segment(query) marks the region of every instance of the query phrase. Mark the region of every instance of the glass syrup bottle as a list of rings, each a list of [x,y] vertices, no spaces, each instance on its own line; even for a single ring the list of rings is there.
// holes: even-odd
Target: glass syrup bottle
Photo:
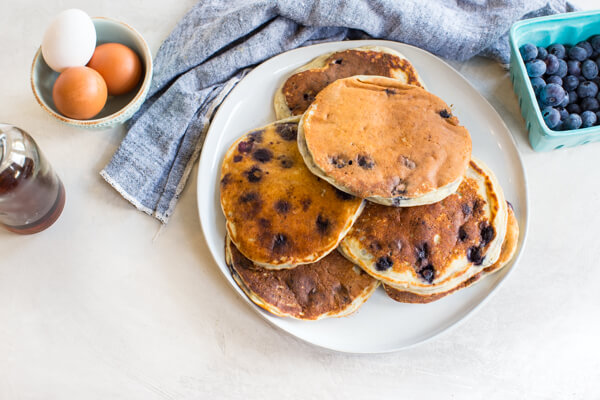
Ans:
[[[65,204],[65,191],[61,181],[43,155],[32,137],[24,131],[12,125],[0,123],[0,225],[13,232],[24,234],[31,234],[39,232],[51,226],[61,214]]]

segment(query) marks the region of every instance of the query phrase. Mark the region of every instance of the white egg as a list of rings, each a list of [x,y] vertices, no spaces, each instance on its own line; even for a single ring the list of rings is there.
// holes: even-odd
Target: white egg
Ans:
[[[69,67],[86,65],[92,56],[96,45],[96,33],[95,28],[91,19],[84,11],[77,9],[69,9],[58,14],[50,24],[45,32],[41,47],[44,60],[55,71],[60,72]]]

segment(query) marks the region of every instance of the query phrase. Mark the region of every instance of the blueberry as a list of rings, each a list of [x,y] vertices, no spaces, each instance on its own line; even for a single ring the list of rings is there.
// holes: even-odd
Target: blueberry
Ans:
[[[549,84],[540,90],[540,99],[541,103],[545,106],[556,106],[560,104],[563,100],[566,95],[566,93],[562,87],[556,84]]]
[[[530,43],[527,43],[522,46],[521,45],[520,52],[522,57],[525,62],[533,60],[538,56],[538,51],[536,46]]]
[[[277,158],[279,161],[281,167],[287,169],[291,168],[292,167],[294,162],[293,161],[290,157],[283,155],[282,155]]]
[[[259,148],[253,152],[252,157],[257,161],[264,163],[268,162],[272,159],[273,155],[272,151],[266,148]]]
[[[472,208],[467,203],[463,203],[461,207],[462,213],[463,211],[464,216],[469,216],[472,212]]]
[[[447,112],[449,111],[445,109],[443,109],[438,112],[441,117],[444,118],[450,118],[452,117],[451,113]]]
[[[375,163],[369,156],[360,154],[357,159],[357,161],[358,165],[364,169],[372,169]]]
[[[421,261],[428,258],[429,256],[429,249],[428,244],[429,243],[425,242],[415,247],[417,260],[417,264],[423,262]]]
[[[581,66],[581,70],[582,74],[586,79],[591,80],[597,77],[599,71],[598,66],[594,61],[590,60],[585,60]]]
[[[598,86],[593,82],[587,81],[585,81],[581,83],[577,89],[577,94],[579,98],[592,97],[596,96],[598,92]]]
[[[588,53],[586,48],[576,45],[568,50],[568,55],[571,60],[582,61],[583,61],[588,57]]]
[[[548,53],[553,55],[560,59],[564,58],[566,54],[566,50],[564,46],[561,44],[553,44],[547,48]]]
[[[494,237],[495,236],[495,232],[494,228],[490,225],[485,225],[480,231],[481,241],[481,245],[484,246],[488,244]]]
[[[467,251],[467,259],[475,265],[481,265],[483,261],[484,257],[482,257],[480,248],[475,246],[471,246]]]
[[[262,143],[263,141],[263,139],[264,129],[260,129],[252,132],[248,135],[250,140],[256,143]]]
[[[251,170],[245,171],[245,174],[249,182],[255,183],[260,181],[261,180],[263,175],[263,171],[259,168],[255,166],[250,169]]]
[[[465,227],[461,226],[458,231],[458,237],[461,242],[464,242],[467,238],[468,240],[468,234],[464,228]]]
[[[568,74],[577,76],[581,75],[581,63],[578,61],[574,60],[570,60],[568,61],[567,62],[567,70]]]
[[[564,98],[558,106],[561,107],[566,107],[569,103],[569,99],[568,94],[565,94]]]
[[[563,130],[564,121],[561,120],[558,125],[554,128],[552,129],[555,131],[559,131]]]
[[[557,84],[562,86],[563,85],[563,81],[559,76],[553,75],[554,76],[550,76],[546,79],[546,83],[552,83]]]
[[[433,265],[432,264],[428,264],[428,265],[422,268],[419,272],[419,273],[424,280],[431,284],[433,282],[435,275],[435,269]]]
[[[595,51],[600,52],[600,35],[596,35],[592,37],[589,40],[592,46]]]
[[[315,96],[313,94],[309,93],[304,93],[303,96],[303,98],[305,101],[312,102],[315,100]]]
[[[239,202],[243,203],[260,202],[260,197],[258,193],[254,192],[249,192],[242,194],[239,198]]]
[[[549,75],[555,74],[558,71],[559,67],[559,59],[554,55],[551,54],[547,56],[547,57],[544,61],[546,65],[546,73]]]
[[[593,51],[593,47],[592,46],[589,42],[585,41],[581,41],[575,46],[583,48],[586,50],[586,58],[588,58],[592,55]]]
[[[563,86],[565,90],[570,91],[576,89],[579,84],[579,80],[576,76],[572,75],[567,75],[563,80]]]
[[[548,51],[543,47],[537,47],[538,55],[537,53],[537,58],[543,60],[545,60],[546,59],[548,55]]]
[[[394,263],[392,259],[388,256],[383,256],[385,257],[380,257],[377,261],[375,265],[376,270],[381,271],[385,271],[389,269],[393,266]]]
[[[597,117],[595,113],[591,111],[584,111],[581,115],[582,124],[582,128],[585,128],[593,126],[597,121]]]
[[[582,111],[592,111],[594,112],[600,110],[600,106],[599,102],[596,98],[592,97],[588,97],[581,100],[580,104],[580,108],[581,106]]]
[[[599,123],[600,121],[600,111],[598,111],[594,114],[596,114],[597,120]]]
[[[568,117],[569,113],[564,107],[556,107],[556,110],[559,112],[561,121]]]
[[[540,77],[536,77],[531,79],[531,83],[535,94],[537,96],[539,95],[539,91],[545,86],[546,86],[546,82],[541,78]]]
[[[576,103],[570,103],[566,108],[569,113],[573,114],[577,114],[581,113],[581,109],[579,105]]]
[[[573,90],[568,92],[569,102],[569,104],[577,102],[578,98],[577,94],[575,90]]]
[[[565,60],[559,59],[559,67],[556,73],[552,75],[557,75],[562,78],[566,76],[568,71],[568,69],[567,64]]]
[[[559,111],[551,107],[545,107],[542,111],[542,115],[547,126],[551,129],[555,128],[558,124],[560,122],[561,118]]]
[[[289,141],[296,140],[297,134],[297,125],[293,123],[284,123],[280,124],[276,124],[276,131],[284,140]]]
[[[325,217],[324,217],[320,214],[319,214],[316,220],[316,226],[318,231],[322,234],[323,234],[327,233],[329,229],[331,224],[329,220]]]
[[[288,238],[285,234],[281,233],[278,233],[273,236],[272,246],[273,252],[278,253],[280,253],[290,246],[290,244]]]
[[[563,127],[565,130],[569,130],[578,129],[582,124],[582,120],[579,114],[576,113],[572,113],[565,119],[563,123]]]
[[[277,212],[283,214],[285,214],[290,211],[291,207],[291,205],[288,201],[284,200],[279,200],[275,203],[274,207]]]
[[[241,153],[249,153],[251,150],[253,146],[253,141],[251,140],[247,141],[243,141],[238,144],[238,151]]]
[[[540,60],[534,60],[526,63],[526,67],[527,71],[529,77],[539,77],[543,75],[546,71],[546,65],[544,61]]]

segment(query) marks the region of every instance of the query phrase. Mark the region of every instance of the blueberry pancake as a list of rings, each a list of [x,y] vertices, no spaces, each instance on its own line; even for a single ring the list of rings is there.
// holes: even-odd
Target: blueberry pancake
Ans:
[[[376,278],[397,289],[425,296],[446,292],[453,289],[498,260],[507,229],[507,206],[502,190],[491,171],[479,161],[471,161],[470,166],[457,192],[434,204],[408,208],[388,207],[373,203],[367,203],[365,210],[340,244],[339,250],[348,258]]]
[[[328,85],[338,79],[359,75],[373,75],[389,77],[411,85],[424,86],[413,66],[401,53],[386,47],[366,46],[324,54],[296,70],[282,85],[276,93],[274,101],[276,116],[280,119],[303,114],[319,92]]]
[[[371,295],[380,283],[335,251],[315,263],[302,265],[292,269],[277,270],[267,269],[255,264],[240,253],[227,237],[225,251],[227,264],[237,284],[255,304],[275,315],[305,320],[314,320],[330,317],[339,317],[348,315],[357,310]]]
[[[362,211],[363,201],[338,190],[314,175],[307,169],[298,150],[296,138],[298,117],[273,123],[244,135],[233,144],[226,154],[222,165],[220,185],[220,202],[227,221],[227,230],[233,242],[246,257],[265,268],[291,268],[299,264],[315,262],[335,249]]]
[[[493,264],[484,268],[479,272],[453,288],[444,292],[426,295],[414,293],[405,290],[397,289],[384,284],[384,288],[389,297],[399,302],[412,303],[428,303],[439,299],[460,289],[465,288],[470,286],[485,276],[497,271],[507,265],[513,257],[516,251],[518,242],[519,230],[517,221],[511,206],[509,204],[508,211],[508,220],[506,236],[502,245],[500,255],[497,261]]]
[[[462,127],[445,102],[420,87],[404,84],[394,79],[370,76],[356,76],[335,81],[320,92],[301,118],[298,130],[298,145],[306,164],[311,171],[343,191],[381,204],[405,207],[435,203],[456,191],[468,166],[471,155],[471,139],[468,131]]]

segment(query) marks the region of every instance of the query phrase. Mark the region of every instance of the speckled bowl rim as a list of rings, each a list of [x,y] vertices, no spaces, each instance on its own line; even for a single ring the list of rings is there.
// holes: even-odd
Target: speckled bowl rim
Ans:
[[[43,109],[52,116],[65,123],[77,126],[93,127],[103,125],[117,119],[136,105],[139,100],[144,98],[149,90],[153,72],[152,57],[148,44],[140,33],[128,24],[111,18],[103,17],[92,17],[91,20],[102,20],[121,25],[134,34],[139,40],[143,48],[143,55],[145,66],[145,72],[141,87],[138,92],[130,102],[118,111],[105,117],[98,119],[84,120],[80,120],[68,118],[54,111],[42,100],[34,83],[34,72],[35,66],[41,54],[41,45],[37,50],[32,63],[30,73],[30,82],[33,93],[36,100],[41,107]]]

